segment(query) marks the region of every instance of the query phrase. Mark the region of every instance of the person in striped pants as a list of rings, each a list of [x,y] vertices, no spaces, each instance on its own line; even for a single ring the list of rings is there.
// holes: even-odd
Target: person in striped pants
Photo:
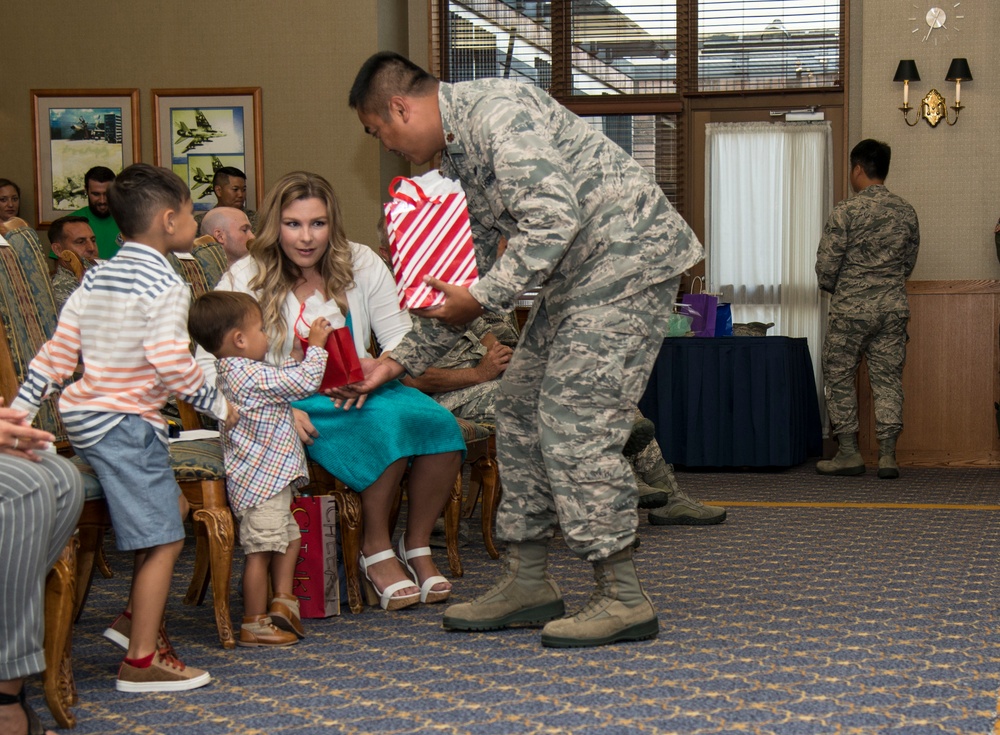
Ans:
[[[44,452],[54,439],[51,434],[31,427],[26,420],[27,412],[4,407],[0,397],[0,591],[0,732],[10,735],[42,733],[41,723],[25,701],[24,678],[45,670],[44,649],[44,588],[46,576],[60,555],[75,527],[81,512],[84,498],[81,476],[70,462],[52,452]]]

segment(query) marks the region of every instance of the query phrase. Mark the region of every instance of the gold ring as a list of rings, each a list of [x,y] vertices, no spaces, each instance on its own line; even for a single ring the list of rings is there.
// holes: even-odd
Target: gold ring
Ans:
[[[14,440],[13,449],[18,449],[19,445],[19,437],[15,437]]]

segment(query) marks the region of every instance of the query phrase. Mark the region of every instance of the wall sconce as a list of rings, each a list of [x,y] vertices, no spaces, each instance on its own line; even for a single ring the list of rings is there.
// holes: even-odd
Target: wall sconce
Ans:
[[[949,119],[946,101],[936,89],[931,89],[922,100],[920,109],[914,122],[909,122],[908,113],[912,108],[908,102],[910,81],[920,81],[920,77],[914,60],[900,60],[893,81],[904,83],[903,98],[903,106],[899,108],[903,114],[904,120],[908,126],[915,126],[921,118],[926,120],[930,126],[935,127],[943,118],[950,127],[957,123],[960,111],[963,107],[960,102],[961,82],[973,80],[967,58],[953,58],[945,79],[956,83],[955,105],[950,108],[954,111],[954,120]]]

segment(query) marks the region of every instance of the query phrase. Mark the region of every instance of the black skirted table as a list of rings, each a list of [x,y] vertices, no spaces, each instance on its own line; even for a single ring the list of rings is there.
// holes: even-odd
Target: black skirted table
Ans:
[[[676,338],[665,339],[639,409],[656,424],[656,437],[667,462],[692,467],[782,467],[796,465],[823,452],[819,408],[811,359],[806,338],[770,337]]]

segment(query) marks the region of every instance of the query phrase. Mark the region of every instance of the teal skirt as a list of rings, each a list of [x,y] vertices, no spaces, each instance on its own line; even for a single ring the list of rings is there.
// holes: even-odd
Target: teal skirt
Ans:
[[[361,409],[336,408],[330,396],[318,395],[292,403],[294,407],[306,412],[319,434],[306,449],[308,456],[349,487],[360,492],[376,481],[390,464],[402,458],[456,451],[466,451],[461,431],[453,415],[428,396],[397,381],[391,381],[370,393]]]

